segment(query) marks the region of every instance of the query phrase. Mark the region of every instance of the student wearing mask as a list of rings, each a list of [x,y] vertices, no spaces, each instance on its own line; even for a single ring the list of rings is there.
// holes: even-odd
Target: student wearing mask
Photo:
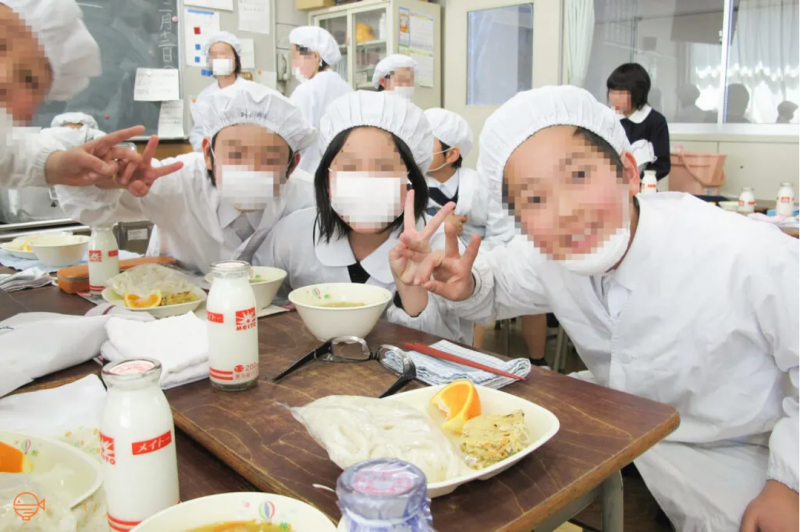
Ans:
[[[40,135],[56,141],[66,149],[72,148],[100,138],[106,135],[104,132],[99,130],[96,120],[91,116],[87,114],[79,112],[68,112],[56,116],[51,122],[51,127],[41,130]]]
[[[241,77],[241,57],[242,49],[241,44],[236,36],[228,32],[221,31],[212,35],[204,44],[201,52],[207,59],[208,67],[216,80],[202,90],[191,107],[193,126],[190,136],[190,142],[195,152],[202,152],[204,135],[206,128],[206,122],[209,118],[202,111],[208,107],[202,104],[213,94],[229,86],[246,87],[256,83]]]
[[[416,235],[435,248],[443,244],[443,232],[434,233],[426,228],[427,189],[424,175],[431,161],[432,134],[422,111],[405,100],[370,91],[357,91],[334,102],[321,120],[320,143],[324,153],[315,177],[317,208],[294,213],[281,221],[256,254],[254,263],[284,269],[289,274],[282,287],[283,293],[312,284],[332,282],[350,282],[376,285],[395,292],[394,302],[389,304],[385,316],[390,321],[458,341],[471,342],[472,324],[442,310],[442,300],[407,282],[413,276],[412,263],[401,256],[391,254],[403,230]],[[455,207],[451,204],[440,210],[434,219],[444,219]]]
[[[152,182],[130,181],[130,176],[143,159],[138,153],[115,146],[120,142],[143,133],[145,128],[139,126],[116,132],[98,140],[67,150],[52,139],[16,128],[31,121],[39,105],[45,101],[67,101],[85,89],[90,79],[101,74],[100,50],[84,24],[80,7],[72,0],[0,0],[0,45],[4,51],[0,56],[0,132],[0,187],[15,188],[61,184],[87,186],[119,173],[118,182],[127,186],[133,195],[145,195]],[[154,180],[161,172],[149,172]]]
[[[297,107],[277,92],[257,84],[247,88],[229,87],[213,94],[203,103],[206,128],[202,154],[194,152],[159,163],[164,166],[176,161],[183,164],[182,170],[157,182],[147,197],[139,199],[114,188],[114,182],[103,183],[104,188],[83,189],[57,187],[60,203],[69,216],[88,225],[146,219],[155,223],[156,229],[147,251],[147,255],[167,255],[175,258],[186,268],[203,273],[210,271],[211,262],[230,259],[251,260],[253,253],[279,219],[292,211],[313,205],[313,186],[301,180],[288,179],[299,160],[299,152],[314,141],[316,134]]]
[[[608,99],[612,107],[617,113],[630,143],[646,142],[653,148],[646,151],[652,154],[648,161],[654,156],[655,160],[644,165],[643,170],[655,170],[657,179],[660,180],[668,175],[671,168],[669,131],[665,117],[648,104],[648,99],[651,89],[651,80],[645,69],[637,63],[626,63],[614,70],[607,80]]]
[[[292,93],[291,99],[302,111],[306,118],[314,128],[319,128],[321,118],[334,100],[353,91],[352,87],[335,71],[331,67],[341,62],[341,55],[338,44],[329,32],[317,26],[304,26],[293,29],[289,36],[291,46],[293,74],[300,84]],[[316,144],[304,152],[300,168],[312,174],[316,171],[320,156],[320,149]]]
[[[562,86],[537,89],[516,94],[486,121],[481,138],[479,167],[485,169],[495,194],[505,196],[526,237],[477,257],[477,236],[460,257],[454,232],[448,227],[448,252],[433,251],[421,260],[414,281],[451,301],[450,308],[465,319],[484,320],[533,312],[554,312],[574,343],[588,370],[577,376],[622,391],[672,405],[681,415],[681,427],[634,462],[657,501],[680,532],[722,531],[773,532],[798,529],[798,243],[769,224],[756,224],[734,213],[727,213],[684,193],[639,194],[639,176],[625,133],[613,113],[581,88]]]
[[[373,86],[379,91],[388,91],[402,97],[410,100],[413,96],[415,88],[415,74],[417,70],[417,65],[416,61],[407,55],[397,54],[393,54],[380,61],[376,66],[372,80]]]

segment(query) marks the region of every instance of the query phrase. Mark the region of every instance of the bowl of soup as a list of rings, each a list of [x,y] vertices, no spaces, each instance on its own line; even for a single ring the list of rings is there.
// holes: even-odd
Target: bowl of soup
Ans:
[[[259,266],[253,266],[251,269],[250,284],[253,290],[256,300],[256,310],[260,310],[269,307],[274,299],[283,281],[287,275],[287,272],[278,268]],[[205,278],[208,283],[213,285],[213,274],[209,273]]]
[[[213,495],[196,499],[173,506],[147,519],[134,528],[132,532],[215,532],[219,531],[232,532],[335,532],[336,528],[329,518],[315,508],[303,502],[290,498],[273,494],[244,492]]]
[[[364,339],[374,327],[388,303],[392,300],[393,294],[384,288],[372,285],[351,283],[326,283],[303,287],[289,293],[289,299],[295,306],[306,327],[321,341],[326,341],[332,338],[344,336],[356,336]]]

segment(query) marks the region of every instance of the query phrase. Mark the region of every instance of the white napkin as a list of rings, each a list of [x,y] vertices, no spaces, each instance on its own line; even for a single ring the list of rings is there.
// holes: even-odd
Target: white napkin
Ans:
[[[168,389],[207,378],[209,372],[206,324],[192,313],[144,323],[113,317],[107,321],[105,328],[108,334],[108,341],[102,345],[101,353],[108,361],[117,361],[125,358],[146,357],[158,360],[162,365],[162,373],[160,381],[162,389]]]
[[[104,386],[96,375],[90,375],[79,380],[56,388],[27,393],[23,393],[0,399],[0,427],[6,430],[46,437],[51,436],[60,436],[67,431],[74,430],[80,427],[94,428],[99,426],[106,393]]]
[[[1,397],[39,377],[77,365],[92,359],[100,352],[100,347],[108,339],[104,326],[111,316],[107,315],[76,316],[53,313],[42,313],[34,312],[18,314],[0,323],[0,397]],[[124,315],[128,319],[143,319],[154,320],[150,315],[145,316],[121,309],[115,315]]]
[[[9,292],[17,291],[29,288],[38,288],[52,284],[53,279],[46,269],[33,267],[13,274],[0,274],[0,289]]]
[[[635,159],[640,172],[648,164],[656,161],[653,145],[648,141],[644,139],[632,143],[631,148],[631,152]]]

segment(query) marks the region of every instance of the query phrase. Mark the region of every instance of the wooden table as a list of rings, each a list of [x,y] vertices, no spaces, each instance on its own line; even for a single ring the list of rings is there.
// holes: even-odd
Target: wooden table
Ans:
[[[533,401],[554,412],[562,426],[555,437],[516,466],[489,481],[475,481],[433,502],[434,523],[439,531],[549,530],[578,512],[596,497],[603,497],[608,530],[621,530],[622,492],[619,470],[678,427],[680,417],[671,407],[535,368],[527,380],[507,387],[506,391]],[[308,501],[335,518],[339,518],[333,495],[313,488],[312,482],[331,486],[340,471],[298,423],[272,403],[280,400],[296,406],[333,392],[377,396],[394,378],[376,365],[346,365],[314,363],[276,385],[261,381],[256,389],[238,394],[216,392],[205,381],[167,391],[178,429],[178,446],[183,500],[214,493],[258,488]],[[317,343],[300,324],[297,314],[291,313],[260,320],[261,373],[273,375]],[[78,297],[66,295],[53,287],[6,294],[0,291],[0,320],[21,311],[49,311],[81,315],[92,305]],[[430,343],[437,338],[381,321],[368,339],[371,344],[419,341]],[[93,361],[35,382],[29,389],[60,385],[100,369]],[[244,422],[231,423],[218,413],[245,405],[253,415]]]

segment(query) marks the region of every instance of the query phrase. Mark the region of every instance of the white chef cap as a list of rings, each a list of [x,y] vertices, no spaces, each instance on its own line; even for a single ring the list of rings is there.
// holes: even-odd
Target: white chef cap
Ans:
[[[99,47],[83,23],[81,9],[74,0],[0,0],[4,4],[13,10],[25,23],[36,37],[48,60],[53,74],[53,80],[47,95],[47,100],[67,101],[88,87],[89,78],[100,76],[102,67]]]
[[[485,174],[489,179],[493,192],[500,192],[502,183],[504,167],[514,150],[527,139],[539,131],[552,126],[566,125],[580,127],[590,131],[605,139],[617,152],[630,151],[630,145],[616,113],[610,108],[601,104],[587,91],[578,87],[566,86],[548,86],[518,93],[499,108],[486,121],[479,138],[480,152],[477,167],[478,174]]]
[[[402,68],[412,68],[416,73],[417,69],[417,62],[409,56],[400,54],[394,54],[385,58],[378,63],[375,69],[372,80],[373,85],[377,90],[380,85],[379,80],[389,75],[397,69]]]
[[[57,115],[51,122],[51,127],[60,127],[66,124],[78,124],[85,125],[93,129],[98,129],[98,125],[95,119],[91,116],[87,114],[79,112],[70,112]]]
[[[261,126],[282,137],[293,151],[299,151],[311,145],[317,137],[316,131],[304,117],[300,109],[292,102],[277,91],[255,83],[249,83],[243,86],[233,85],[214,93],[197,103],[205,124],[205,137],[211,138],[224,128],[235,125],[250,124]]]
[[[429,123],[435,138],[451,147],[458,147],[462,157],[467,157],[473,148],[473,136],[472,131],[467,122],[459,115],[453,112],[440,108],[432,108],[425,111],[424,113]]]
[[[242,47],[238,38],[231,33],[224,31],[220,31],[211,35],[203,45],[201,52],[204,57],[208,60],[208,56],[210,49],[215,43],[222,42],[231,46],[234,50],[237,56],[241,57],[242,53]]]
[[[323,154],[333,139],[341,132],[358,126],[369,126],[379,128],[389,132],[401,139],[408,146],[419,169],[424,175],[432,161],[433,134],[422,110],[410,101],[387,92],[355,91],[339,98],[330,104],[320,122],[320,149]]]
[[[318,53],[324,62],[332,66],[337,64],[341,59],[341,55],[338,44],[332,35],[325,29],[315,26],[302,26],[293,29],[289,35],[290,44],[303,47]]]

